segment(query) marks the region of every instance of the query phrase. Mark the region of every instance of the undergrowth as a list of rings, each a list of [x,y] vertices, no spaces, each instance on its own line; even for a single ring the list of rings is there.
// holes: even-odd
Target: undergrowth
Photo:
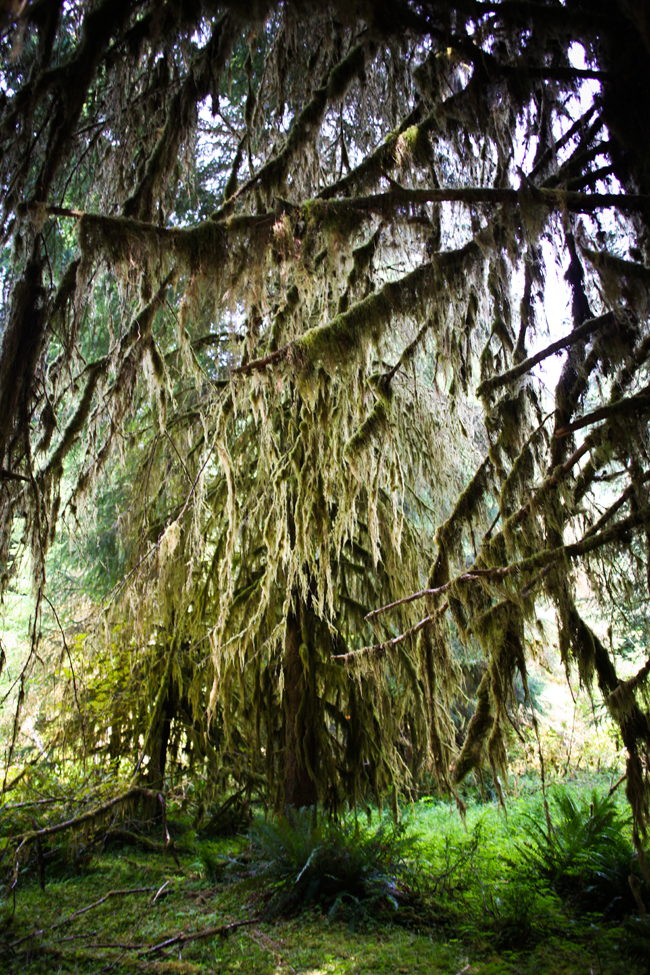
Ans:
[[[633,853],[623,796],[607,797],[602,785],[595,791],[566,786],[550,792],[550,834],[539,788],[511,802],[505,815],[495,803],[469,802],[465,826],[454,808],[441,800],[424,800],[404,810],[399,826],[375,813],[371,822],[313,820],[310,812],[293,813],[273,822],[258,816],[245,836],[220,838],[195,832],[191,822],[169,808],[169,826],[178,863],[160,840],[160,823],[151,831],[133,822],[106,848],[99,837],[86,837],[84,857],[66,858],[62,848],[44,864],[44,890],[37,856],[20,876],[0,915],[0,971],[9,973],[139,971],[226,972],[257,975],[295,971],[318,975],[398,972],[547,975],[601,972],[611,975],[641,975],[648,970],[650,931],[626,880],[631,870],[649,907],[650,898]],[[0,810],[0,845],[24,810]]]

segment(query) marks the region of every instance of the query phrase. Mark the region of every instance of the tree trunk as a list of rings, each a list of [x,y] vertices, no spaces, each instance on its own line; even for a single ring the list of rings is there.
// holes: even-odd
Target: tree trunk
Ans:
[[[147,769],[147,788],[156,793],[163,791],[171,723],[176,714],[178,706],[178,698],[175,690],[170,688],[164,702],[158,728],[152,739],[150,757]],[[162,808],[155,798],[145,798],[143,802],[143,819],[157,818],[162,813]]]
[[[297,808],[316,805],[318,796],[316,783],[309,773],[305,759],[308,758],[310,764],[315,773],[315,733],[300,718],[300,708],[303,695],[309,693],[308,680],[300,653],[302,634],[299,613],[290,612],[287,621],[285,655],[285,754],[284,758],[285,772],[285,804]]]

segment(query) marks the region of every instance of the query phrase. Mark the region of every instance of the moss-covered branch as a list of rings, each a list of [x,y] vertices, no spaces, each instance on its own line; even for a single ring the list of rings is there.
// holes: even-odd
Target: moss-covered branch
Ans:
[[[628,501],[635,495],[638,490],[638,486],[647,482],[650,478],[650,471],[642,474],[638,482],[634,484],[630,484],[617,500],[611,505],[607,509],[588,531],[585,533],[584,538],[588,538],[600,532],[604,526],[620,509]]]
[[[595,331],[615,323],[615,317],[612,311],[596,318],[590,319],[575,329],[568,335],[550,344],[544,349],[520,363],[512,369],[483,381],[476,390],[476,394],[481,397],[488,396],[497,389],[515,382],[545,359],[574,344],[582,341]]]
[[[560,439],[581,428],[603,420],[634,414],[644,415],[650,408],[650,387],[647,388],[635,396],[616,401],[600,408],[578,419],[555,430],[554,437]]]
[[[387,216],[400,207],[421,205],[425,203],[439,204],[446,202],[462,203],[468,206],[489,205],[511,205],[524,207],[539,206],[551,212],[593,213],[605,209],[616,209],[622,212],[650,212],[650,197],[643,195],[611,193],[583,193],[566,190],[547,189],[529,184],[521,189],[464,186],[427,189],[406,189],[394,184],[390,192],[338,201],[328,198],[328,206],[332,215],[354,208]]]
[[[11,842],[23,845],[38,839],[42,839],[62,833],[96,821],[103,817],[111,810],[136,798],[157,799],[158,793],[141,787],[131,786],[127,791],[90,810],[68,820],[41,829],[37,829],[13,836]]]
[[[298,375],[307,378],[318,365],[330,372],[355,362],[359,354],[372,342],[378,342],[392,316],[413,313],[424,306],[439,278],[435,273],[437,268],[444,273],[452,268],[458,272],[465,262],[474,260],[479,252],[478,244],[471,242],[460,250],[437,255],[431,262],[420,266],[396,281],[386,283],[381,289],[358,302],[347,311],[337,315],[327,323],[313,328],[292,342],[262,358],[247,363],[233,370],[237,375],[259,371],[284,360],[291,362]]]
[[[279,153],[267,162],[244,184],[232,195],[218,214],[217,218],[231,212],[237,200],[259,185],[267,195],[280,190],[293,160],[320,128],[328,105],[342,98],[355,77],[362,73],[366,62],[367,47],[365,43],[359,43],[353,47],[345,57],[329,71],[326,82],[314,91],[310,100],[294,121],[283,147]]]
[[[474,567],[437,587],[425,588],[370,612],[365,618],[370,620],[387,611],[423,598],[439,596],[463,585],[482,580],[493,582],[498,582],[514,575],[525,574],[559,562],[571,560],[582,557],[597,549],[626,539],[629,533],[640,527],[650,523],[650,507],[644,507],[606,530],[597,533],[587,532],[580,541],[548,550],[541,551],[525,559],[502,566],[487,568]]]

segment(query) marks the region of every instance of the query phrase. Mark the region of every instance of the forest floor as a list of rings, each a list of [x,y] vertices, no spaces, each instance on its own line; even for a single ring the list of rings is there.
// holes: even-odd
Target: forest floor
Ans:
[[[54,973],[155,972],[332,975],[423,973],[451,975],[641,975],[650,971],[650,924],[639,917],[626,882],[629,862],[604,886],[581,855],[579,829],[593,819],[592,780],[555,790],[555,796],[570,795],[583,820],[568,827],[557,820],[557,843],[574,843],[576,859],[563,887],[556,875],[539,878],[545,848],[535,842],[536,826],[543,815],[539,786],[531,786],[509,804],[506,817],[494,802],[470,802],[465,828],[455,808],[439,800],[424,800],[404,811],[405,835],[414,837],[400,887],[409,892],[409,903],[393,908],[377,901],[352,912],[337,909],[331,918],[318,903],[293,905],[302,912],[268,917],[263,880],[242,880],[241,866],[253,862],[247,838],[206,839],[170,820],[176,856],[126,844],[77,850],[76,858],[48,863],[42,889],[37,864],[19,879],[15,900],[5,901],[0,925],[0,970],[4,973]],[[596,861],[606,855],[612,836],[601,836],[595,846]],[[624,798],[618,789],[612,801],[622,825],[625,818]],[[606,795],[610,780],[601,774],[598,786],[600,795]],[[556,810],[551,787],[551,812]]]

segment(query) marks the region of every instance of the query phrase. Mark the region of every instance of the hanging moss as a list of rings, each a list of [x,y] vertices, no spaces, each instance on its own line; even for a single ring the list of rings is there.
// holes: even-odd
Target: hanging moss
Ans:
[[[389,416],[386,404],[379,399],[373,409],[355,433],[348,441],[345,446],[345,454],[354,468],[359,457],[376,441],[382,438],[388,426]]]
[[[80,221],[78,234],[80,247],[87,261],[99,255],[116,265],[129,265],[134,260],[148,270],[154,270],[160,260],[175,261],[192,274],[210,269],[217,270],[229,260],[228,244],[238,237],[248,221],[230,221],[224,227],[210,219],[189,229],[169,229],[123,217],[102,217],[85,213]]]
[[[453,773],[453,781],[454,785],[461,783],[473,769],[481,767],[484,757],[487,737],[493,725],[493,713],[491,689],[491,677],[490,672],[486,671],[477,690],[477,703],[475,713],[470,721],[461,752],[454,764]]]
[[[288,291],[285,303],[275,316],[273,320],[270,344],[268,349],[272,352],[278,349],[282,340],[285,336],[286,328],[290,317],[294,311],[298,308],[300,300],[300,291],[294,283]]]

